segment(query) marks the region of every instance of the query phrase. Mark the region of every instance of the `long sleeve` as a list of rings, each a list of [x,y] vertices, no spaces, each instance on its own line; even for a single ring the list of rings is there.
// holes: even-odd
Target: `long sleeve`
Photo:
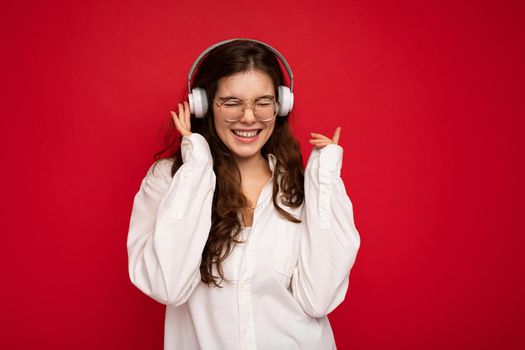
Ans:
[[[305,202],[301,217],[303,221],[298,262],[293,274],[292,287],[294,297],[301,306],[305,313],[313,317],[322,317],[328,314],[343,301],[348,288],[350,272],[356,258],[360,243],[360,237],[354,223],[352,204],[346,192],[344,184],[340,176],[343,150],[340,145],[330,144],[321,149],[314,148],[308,162],[305,172]]]
[[[211,225],[211,209],[216,177],[213,171],[213,161],[207,141],[200,134],[194,133],[183,138],[181,145],[183,164],[172,178],[170,173],[172,162],[168,160],[161,160],[155,169],[151,167],[142,182],[139,190],[134,199],[127,241],[129,275],[133,284],[143,292],[159,302],[176,306],[186,302],[201,280],[200,267],[202,252],[208,237]]]

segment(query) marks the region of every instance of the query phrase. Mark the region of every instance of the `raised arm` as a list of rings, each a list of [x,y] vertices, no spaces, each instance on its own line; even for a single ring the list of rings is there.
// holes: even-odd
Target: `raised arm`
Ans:
[[[344,184],[340,176],[343,148],[335,143],[327,143],[321,148],[315,147],[310,156],[305,172],[305,201],[301,219],[303,220],[298,264],[293,272],[292,285],[293,295],[306,313],[313,317],[322,317],[328,314],[343,301],[348,288],[350,272],[356,258],[360,243],[360,237],[354,223],[352,203],[346,192]]]
[[[159,302],[176,306],[186,302],[201,280],[200,267],[202,252],[208,237],[211,225],[211,209],[216,177],[213,171],[213,162],[207,141],[199,134],[193,133],[188,136],[184,136],[181,145],[183,164],[172,178],[170,174],[172,161],[162,159],[155,169],[151,167],[142,182],[139,190],[134,199],[127,242],[129,273],[132,283],[143,292]]]

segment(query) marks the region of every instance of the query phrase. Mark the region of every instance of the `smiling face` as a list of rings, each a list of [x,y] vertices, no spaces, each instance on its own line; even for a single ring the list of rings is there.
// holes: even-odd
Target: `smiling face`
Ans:
[[[229,122],[224,119],[224,111],[213,102],[213,111],[215,128],[217,133],[222,141],[237,159],[245,159],[255,157],[259,157],[261,149],[270,137],[274,129],[276,117],[267,122],[262,122],[256,119],[252,109],[248,107],[244,109],[244,113],[238,121],[233,122]],[[265,73],[259,70],[251,70],[238,73],[219,79],[215,96],[216,100],[226,97],[234,97],[242,100],[251,102],[260,97],[267,95],[275,96],[274,86],[270,77]]]

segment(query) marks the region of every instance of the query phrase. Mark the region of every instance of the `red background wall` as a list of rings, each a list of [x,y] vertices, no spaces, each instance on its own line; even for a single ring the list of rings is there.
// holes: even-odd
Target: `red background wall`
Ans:
[[[355,217],[362,241],[346,300],[330,317],[340,349],[515,349],[525,346],[524,323],[524,157],[524,5],[523,1],[390,1],[254,2],[126,1],[20,1],[2,5],[0,26],[3,46],[1,96],[2,166],[1,347],[5,349],[162,349],[164,306],[153,301],[132,286],[127,274],[126,236],[133,197],[159,145],[160,134],[183,89],[189,67],[199,53],[214,42],[233,37],[250,37],[268,42],[284,54],[296,75],[294,128],[302,144],[305,157],[309,156],[308,131],[331,134],[337,125],[343,125],[341,143],[345,150],[342,176],[354,205]]]

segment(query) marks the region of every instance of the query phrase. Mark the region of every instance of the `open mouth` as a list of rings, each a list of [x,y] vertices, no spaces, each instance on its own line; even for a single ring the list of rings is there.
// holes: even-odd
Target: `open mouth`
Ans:
[[[250,139],[256,137],[262,130],[263,129],[249,130],[235,130],[235,129],[231,131],[237,136],[241,138],[248,139]]]

